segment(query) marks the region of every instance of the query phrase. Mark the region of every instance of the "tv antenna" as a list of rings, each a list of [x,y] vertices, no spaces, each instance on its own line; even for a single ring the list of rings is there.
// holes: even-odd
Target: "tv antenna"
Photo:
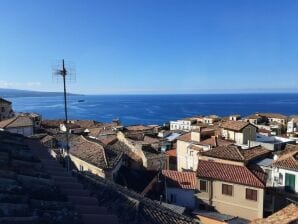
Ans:
[[[75,80],[75,74],[74,69],[71,68],[66,66],[65,63],[64,59],[62,59],[62,68],[58,68],[61,66],[57,66],[57,67],[53,69],[53,77],[57,77],[57,82],[61,76],[63,81],[64,97],[64,108],[65,118],[64,122],[66,130],[65,134],[66,140],[66,162],[67,170],[70,171],[70,165],[69,146],[69,133],[68,118],[67,99],[67,94],[66,81],[72,82],[70,81]]]

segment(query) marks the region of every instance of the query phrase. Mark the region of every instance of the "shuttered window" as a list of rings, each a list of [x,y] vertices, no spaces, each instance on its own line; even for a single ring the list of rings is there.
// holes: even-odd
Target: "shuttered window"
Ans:
[[[248,189],[247,187],[246,192],[246,199],[251,200],[257,201],[257,190],[252,189]]]
[[[223,195],[227,195],[232,196],[233,194],[233,185],[222,184],[222,193]]]

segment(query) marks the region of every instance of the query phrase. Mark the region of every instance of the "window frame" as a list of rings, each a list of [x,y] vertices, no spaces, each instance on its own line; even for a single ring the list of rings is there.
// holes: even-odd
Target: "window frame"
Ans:
[[[250,188],[246,188],[245,192],[245,196],[246,200],[257,201],[258,201],[258,190]],[[256,192],[255,193],[255,194],[252,193]],[[249,192],[251,193],[248,193]]]
[[[229,184],[222,184],[222,195],[231,196],[233,196],[233,185]],[[229,188],[230,186],[231,191],[230,193]],[[226,187],[228,188],[225,188]]]
[[[206,192],[207,194],[208,190],[208,181],[206,180],[199,180],[199,188],[201,192]],[[202,187],[201,183],[204,183],[205,185],[205,190],[202,190],[202,189],[201,185]]]

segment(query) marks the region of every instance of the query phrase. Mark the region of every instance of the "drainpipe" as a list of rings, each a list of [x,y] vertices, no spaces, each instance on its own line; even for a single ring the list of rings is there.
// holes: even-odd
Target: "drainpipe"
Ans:
[[[209,199],[209,205],[212,206],[213,206],[213,200],[212,202],[213,196],[213,182],[214,181],[210,180],[210,185],[209,190],[210,188]]]

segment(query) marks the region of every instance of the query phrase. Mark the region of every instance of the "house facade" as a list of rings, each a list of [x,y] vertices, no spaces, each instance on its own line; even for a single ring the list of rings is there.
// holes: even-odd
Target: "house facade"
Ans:
[[[196,194],[197,202],[201,209],[208,209],[212,208],[221,213],[234,216],[237,216],[245,219],[252,220],[263,217],[263,208],[264,196],[265,180],[258,177],[251,171],[246,166],[236,165],[211,161],[199,161],[197,173],[198,181],[198,193]]]
[[[234,121],[231,120],[224,122],[221,127],[222,127],[222,135],[225,139],[233,141],[240,145],[248,144],[249,141],[254,140],[256,139],[256,135],[258,128],[254,125],[248,122],[238,121]]]

